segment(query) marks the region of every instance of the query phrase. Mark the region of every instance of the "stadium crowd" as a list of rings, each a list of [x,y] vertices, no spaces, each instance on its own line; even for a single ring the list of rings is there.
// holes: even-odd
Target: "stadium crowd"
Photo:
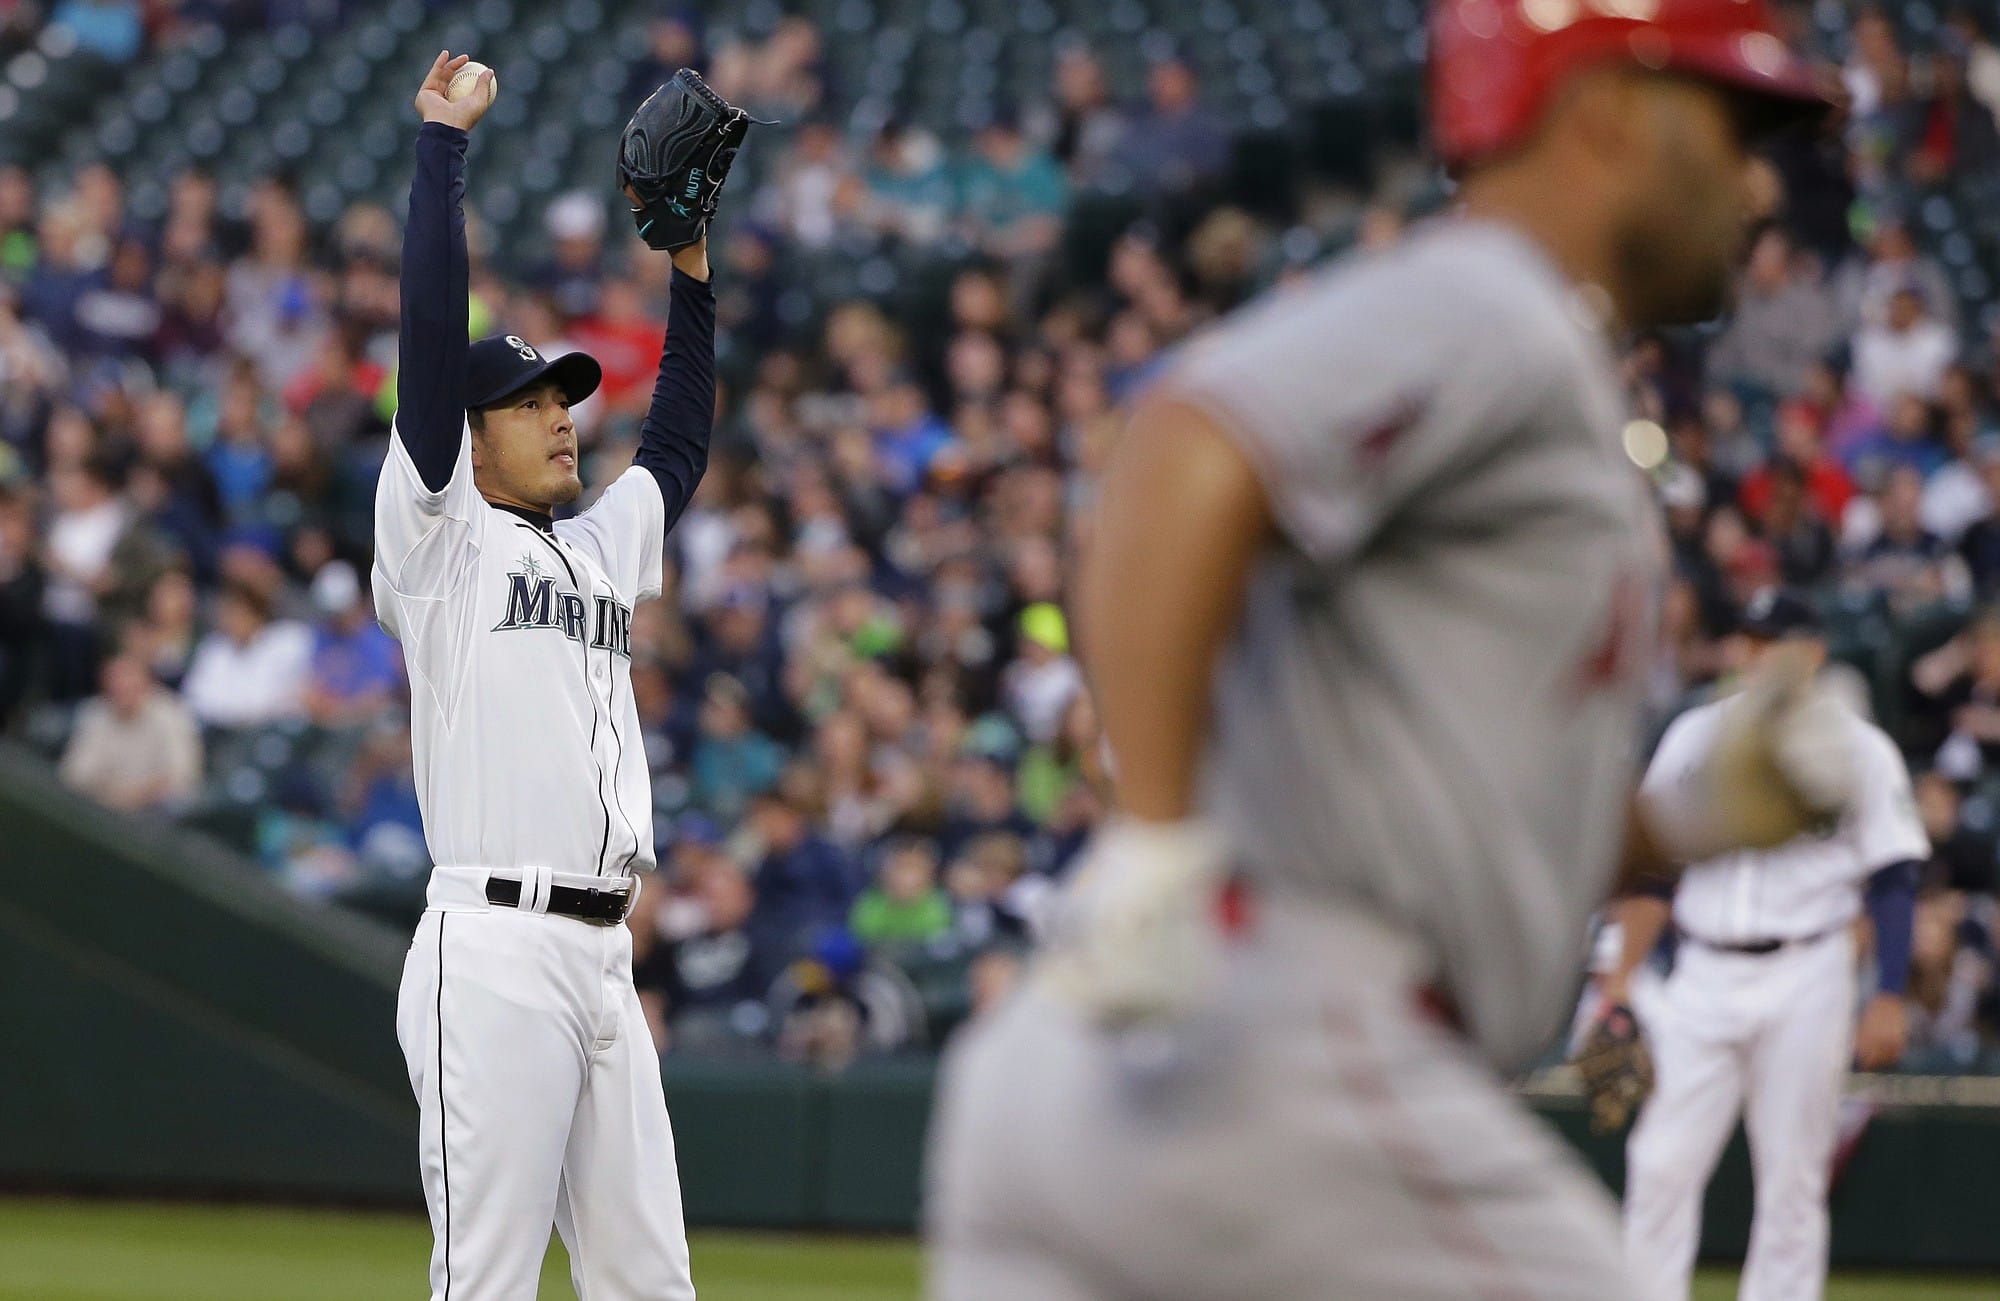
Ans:
[[[1063,610],[1063,576],[1088,527],[1094,466],[1168,349],[1244,298],[1311,273],[1296,237],[1218,197],[1231,146],[1188,64],[1160,59],[1141,103],[1116,103],[1088,49],[1067,50],[1046,113],[992,115],[960,149],[918,123],[892,123],[860,140],[830,114],[810,22],[708,49],[693,19],[662,18],[634,95],[684,61],[706,66],[723,95],[803,125],[751,144],[776,151],[754,191],[732,192],[715,255],[726,377],[712,469],[671,542],[668,595],[634,612],[632,674],[655,781],[661,878],[637,920],[640,986],[670,1051],[781,1052],[824,1063],[925,1043],[1009,985],[1060,876],[1109,798],[1100,739]],[[100,165],[53,186],[0,169],[0,721],[52,754],[68,783],[117,808],[222,829],[299,892],[338,898],[419,882],[426,865],[410,769],[406,686],[396,646],[374,623],[367,589],[373,484],[394,407],[399,213],[364,204],[313,230],[287,177],[269,177],[232,213],[201,171],[178,177],[163,221],[130,221],[118,175]],[[1739,306],[1720,328],[1633,341],[1625,363],[1635,414],[1665,435],[1651,467],[1677,559],[1650,696],[1660,722],[1731,671],[1737,612],[1773,583],[1808,589],[1832,617],[1834,651],[1908,753],[1937,851],[1918,919],[1915,1066],[1970,1066],[1995,1040],[1995,841],[2000,815],[2000,342],[1925,249],[1917,213],[1943,177],[2000,165],[2000,51],[1967,19],[1911,50],[1879,15],[1864,14],[1828,69],[1851,105],[1838,133],[1777,152]],[[605,485],[629,460],[662,332],[668,260],[642,248],[598,193],[565,194],[546,211],[547,257],[518,267],[480,257],[477,148],[467,198],[475,220],[473,333],[505,328],[552,352],[583,348],[603,362],[604,388],[577,411],[589,486]],[[883,244],[924,249],[951,269],[934,324],[915,325],[864,297],[801,314],[785,254]],[[1116,239],[1101,283],[1065,281],[1056,254],[1073,203],[1105,186],[1135,187],[1174,222],[1140,221]],[[1361,255],[1401,236],[1402,205],[1380,202],[1310,241]]]

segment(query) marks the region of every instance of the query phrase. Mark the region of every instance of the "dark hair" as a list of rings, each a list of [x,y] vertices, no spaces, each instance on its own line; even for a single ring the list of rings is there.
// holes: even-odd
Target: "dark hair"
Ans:
[[[467,408],[466,419],[471,430],[475,433],[481,434],[485,433],[486,417],[486,411],[482,408]]]
[[[81,466],[83,473],[105,489],[115,492],[122,488],[125,482],[124,464],[113,451],[103,448],[95,448],[85,457]]]
[[[218,593],[219,599],[233,599],[245,605],[262,621],[268,621],[272,615],[272,604],[268,596],[256,586],[239,578],[224,580]]]

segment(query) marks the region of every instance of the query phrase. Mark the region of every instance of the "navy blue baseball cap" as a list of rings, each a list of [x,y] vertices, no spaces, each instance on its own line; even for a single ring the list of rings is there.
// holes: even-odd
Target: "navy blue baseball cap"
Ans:
[[[1770,586],[1756,593],[1746,605],[1740,625],[1741,631],[1753,637],[1776,639],[1793,636],[1818,636],[1824,628],[1818,610],[1808,597],[1793,589]]]
[[[590,396],[601,384],[602,372],[598,362],[586,353],[572,352],[550,360],[517,335],[485,337],[470,344],[467,355],[466,409],[477,409],[497,405],[506,397],[530,385],[544,381],[554,383],[573,404]]]

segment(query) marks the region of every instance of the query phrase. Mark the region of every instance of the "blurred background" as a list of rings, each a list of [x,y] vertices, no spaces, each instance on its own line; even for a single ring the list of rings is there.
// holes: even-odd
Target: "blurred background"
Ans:
[[[1181,339],[1246,299],[1386,245],[1449,198],[1422,145],[1423,6],[1415,0],[814,0],[677,6],[628,0],[0,0],[0,1190],[415,1206],[414,1109],[391,1029],[395,981],[428,869],[412,782],[404,669],[367,593],[373,488],[394,406],[399,247],[418,79],[441,47],[495,65],[501,93],[469,151],[473,329],[596,354],[607,378],[577,416],[591,490],[629,464],[658,351],[669,263],[635,241],[612,182],[617,128],[681,64],[759,116],[714,231],[722,405],[709,477],[670,542],[667,594],[635,612],[633,678],[652,766],[660,869],[631,925],[698,1224],[909,1232],[933,1059],[956,1025],[1010,989],[1070,859],[1108,804],[1096,719],[1071,651],[1063,591],[1119,411]],[[1912,1050],[1897,1073],[1857,1081],[1833,1244],[1838,1263],[2000,1268],[2000,999],[1994,945],[2000,781],[2000,71],[1995,4],[1787,5],[1786,16],[1848,108],[1822,136],[1784,141],[1762,172],[1763,225],[1729,320],[1630,342],[1628,442],[1659,490],[1677,562],[1650,696],[1656,728],[1731,672],[1744,602],[1778,582],[1808,590],[1829,619],[1839,672],[1906,753],[1936,850],[1919,905]],[[154,1256],[100,1292],[58,1290],[103,1242],[216,1239],[218,1260],[297,1235],[309,1251],[335,1221],[270,1222],[238,1239],[153,1212],[0,1201],[0,1296],[183,1296]],[[757,1282],[786,1240],[701,1237],[725,1296],[913,1296],[913,1249],[900,1237],[861,1252],[851,1279],[821,1256]],[[244,1297],[402,1295],[420,1285],[423,1225],[405,1215],[357,1228],[395,1243],[380,1285],[251,1274]],[[1748,1202],[1740,1147],[1711,1200],[1707,1247],[1740,1252]],[[1618,1152],[1583,1137],[1566,1071],[1552,1067],[1523,1086],[1616,1180]],[[238,1296],[208,1276],[185,1296]]]

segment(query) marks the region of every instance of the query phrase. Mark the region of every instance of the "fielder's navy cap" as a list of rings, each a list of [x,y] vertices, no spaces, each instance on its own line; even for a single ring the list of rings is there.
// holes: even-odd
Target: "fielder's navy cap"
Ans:
[[[572,403],[583,401],[599,387],[603,376],[598,362],[587,354],[574,352],[550,360],[517,335],[482,338],[468,346],[465,408],[476,409],[495,405],[507,396],[544,379],[557,385]]]
[[[1823,626],[1817,609],[1808,597],[1794,589],[1771,587],[1758,592],[1746,606],[1740,626],[1743,632],[1751,636],[1774,639],[1797,635],[1817,635]]]

